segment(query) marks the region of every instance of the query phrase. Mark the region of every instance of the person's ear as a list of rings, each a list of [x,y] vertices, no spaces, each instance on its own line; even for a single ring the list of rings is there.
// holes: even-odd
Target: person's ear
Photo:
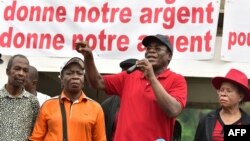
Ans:
[[[169,59],[169,61],[172,60],[172,54],[170,52],[169,57],[168,61]]]
[[[240,103],[244,98],[245,95],[240,95],[240,101],[239,99]]]
[[[61,87],[62,88],[64,88],[63,81],[62,77],[64,76],[60,75]]]
[[[172,53],[169,52],[168,55],[168,61],[169,63],[172,59]]]
[[[32,83],[33,86],[36,86],[38,82],[37,80],[33,80]]]

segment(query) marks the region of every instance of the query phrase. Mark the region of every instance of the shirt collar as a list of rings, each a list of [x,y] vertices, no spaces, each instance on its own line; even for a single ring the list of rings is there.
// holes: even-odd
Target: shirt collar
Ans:
[[[17,96],[14,96],[9,93],[6,88],[5,85],[4,85],[1,91],[3,92],[0,92],[0,98],[6,97],[13,98],[18,98],[29,97],[29,93],[23,89],[21,94]]]
[[[81,94],[77,101],[80,102],[86,101],[87,99],[87,97],[83,91],[81,91]],[[64,91],[62,91],[60,100],[62,103],[63,99],[70,101],[72,101],[65,95]]]

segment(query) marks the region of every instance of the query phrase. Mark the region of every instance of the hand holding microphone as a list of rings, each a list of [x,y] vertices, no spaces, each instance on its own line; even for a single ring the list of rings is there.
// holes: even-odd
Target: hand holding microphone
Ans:
[[[144,60],[141,60],[133,65],[133,66],[130,67],[125,71],[129,74],[135,71],[136,70],[140,69],[141,71],[145,69],[144,66],[146,65],[142,65],[145,63],[142,63],[149,60],[146,59],[142,59]],[[138,63],[140,64],[137,64]]]
[[[153,67],[151,63],[146,59],[141,59],[143,60],[139,60],[135,63],[137,64],[135,64],[126,70],[127,73],[130,74],[135,71],[138,70],[142,72],[146,78],[150,78],[154,76],[155,76],[154,73]]]
[[[137,65],[136,64],[132,66],[125,71],[129,74],[135,71],[136,69],[137,71]]]

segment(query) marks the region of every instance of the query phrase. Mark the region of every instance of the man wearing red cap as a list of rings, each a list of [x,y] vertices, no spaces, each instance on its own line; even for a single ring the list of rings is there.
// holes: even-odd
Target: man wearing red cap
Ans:
[[[136,70],[129,74],[125,71],[117,74],[101,76],[96,69],[92,52],[88,45],[89,44],[84,44],[82,48],[78,51],[84,55],[85,63],[86,75],[88,82],[90,82],[91,86],[97,89],[105,90],[109,94],[116,94],[120,97],[121,103],[118,118],[119,116],[114,139],[116,141],[153,141],[159,139],[163,139],[167,141],[171,141],[172,137],[176,115],[177,117],[185,107],[187,98],[187,87],[186,82],[183,76],[173,72],[167,67],[172,58],[173,52],[173,48],[167,36],[156,34],[158,35],[146,36],[141,43],[146,47],[145,58],[136,62]]]
[[[250,101],[250,90],[248,87],[248,79],[246,75],[242,72],[236,69],[230,69],[228,73],[227,73],[225,77],[216,77],[212,79],[212,83],[215,89],[217,90],[218,98],[220,106],[221,107],[216,110],[211,112],[201,119],[197,128],[195,137],[195,141],[224,141],[224,128],[223,130],[224,125],[246,125],[250,123],[250,118],[248,114],[243,111],[240,107],[240,103],[241,104],[246,101]]]

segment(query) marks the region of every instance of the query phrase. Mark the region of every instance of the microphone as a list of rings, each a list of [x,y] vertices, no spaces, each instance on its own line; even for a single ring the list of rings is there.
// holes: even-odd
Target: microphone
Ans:
[[[135,71],[136,69],[137,71],[137,65],[136,64],[132,66],[125,71],[129,74]]]
[[[165,141],[165,139],[161,138],[159,138],[154,141]]]

